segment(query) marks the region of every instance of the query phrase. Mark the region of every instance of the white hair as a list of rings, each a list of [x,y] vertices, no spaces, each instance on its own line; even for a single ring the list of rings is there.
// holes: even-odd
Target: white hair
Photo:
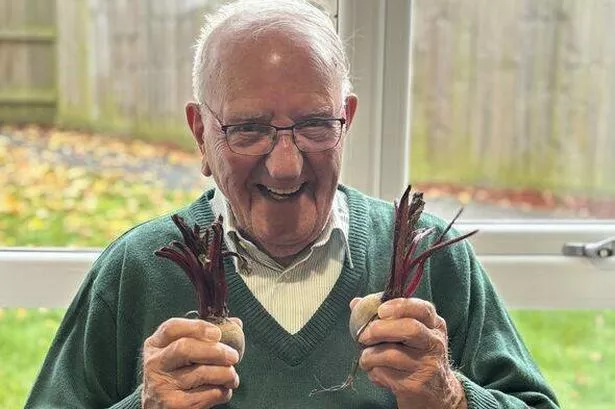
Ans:
[[[206,16],[206,21],[197,40],[192,73],[193,97],[199,103],[203,103],[210,94],[219,92],[221,72],[224,68],[220,64],[219,47],[223,45],[215,41],[222,34],[236,36],[247,34],[252,38],[263,32],[270,30],[283,30],[285,34],[305,42],[312,51],[312,58],[318,68],[335,81],[339,88],[343,100],[351,93],[352,87],[349,76],[349,65],[342,41],[337,33],[330,17],[326,12],[304,0],[240,0],[220,7],[214,14]]]

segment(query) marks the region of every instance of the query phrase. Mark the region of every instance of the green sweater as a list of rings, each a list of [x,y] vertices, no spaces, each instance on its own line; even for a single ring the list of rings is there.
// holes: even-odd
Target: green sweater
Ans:
[[[181,236],[168,215],[137,226],[112,243],[96,261],[66,313],[25,408],[140,408],[141,351],[144,340],[164,321],[172,317],[180,317],[197,306],[193,288],[183,272],[173,263],[152,255],[155,250]],[[230,313],[243,319],[247,353],[236,368],[242,382],[225,408],[344,408],[371,409],[396,407],[394,396],[386,390],[373,385],[361,371],[352,390],[308,396],[313,388],[340,384],[346,377],[357,352],[348,330],[349,302],[353,297],[383,290],[389,268],[393,225],[392,204],[368,197],[350,188],[340,186],[348,198],[350,217],[349,239],[353,268],[347,263],[330,294],[308,323],[296,334],[290,335],[273,319],[250,292],[227,258],[225,266],[230,295]],[[425,275],[416,296],[433,302],[448,326],[451,358],[464,387],[470,408],[556,408],[555,398],[526,349],[505,309],[468,244],[464,242],[433,255],[425,268]],[[214,192],[209,191],[179,213],[192,222],[207,225],[214,221],[209,202]],[[431,215],[423,214],[420,227],[436,226],[441,230],[446,224]]]

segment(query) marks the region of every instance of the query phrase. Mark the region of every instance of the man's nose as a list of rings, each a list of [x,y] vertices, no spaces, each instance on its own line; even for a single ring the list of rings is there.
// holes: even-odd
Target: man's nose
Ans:
[[[304,157],[293,141],[293,136],[291,131],[279,131],[277,139],[272,151],[266,156],[265,164],[270,176],[275,179],[283,180],[294,179],[301,175]]]

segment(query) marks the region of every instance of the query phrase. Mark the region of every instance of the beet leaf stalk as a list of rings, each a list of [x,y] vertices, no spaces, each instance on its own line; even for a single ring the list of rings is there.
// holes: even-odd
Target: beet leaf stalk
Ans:
[[[445,241],[444,238],[463,211],[462,207],[434,242],[427,247],[423,252],[417,254],[422,245],[435,231],[434,227],[427,229],[417,229],[416,224],[420,218],[425,205],[422,192],[412,192],[412,198],[408,204],[412,186],[408,186],[399,203],[395,203],[395,220],[393,254],[388,283],[381,297],[382,302],[395,298],[404,297],[408,298],[412,296],[418,287],[423,274],[424,265],[428,258],[437,251],[463,240],[477,233],[478,229]]]
[[[197,223],[191,229],[181,216],[175,214],[170,217],[181,233],[183,241],[173,240],[167,245],[155,251],[155,255],[172,261],[182,269],[193,284],[198,304],[197,316],[220,327],[222,334],[221,341],[236,349],[241,357],[243,353],[244,344],[243,333],[240,326],[228,319],[228,308],[227,304],[228,292],[223,263],[225,257],[234,256],[238,258],[242,264],[246,261],[237,253],[223,250],[224,231],[222,225],[223,219],[221,215],[209,228],[202,232],[200,227]]]
[[[416,228],[425,205],[422,192],[413,192],[409,185],[404,192],[399,202],[395,202],[395,219],[393,237],[393,251],[390,269],[386,286],[384,291],[363,297],[354,307],[351,313],[349,327],[352,337],[357,344],[359,351],[348,376],[343,384],[327,388],[321,388],[313,390],[310,395],[325,392],[337,391],[352,387],[358,369],[359,359],[363,346],[357,341],[370,322],[378,319],[378,307],[383,303],[391,299],[404,297],[408,298],[412,297],[419,286],[424,272],[424,266],[429,257],[438,251],[463,240],[475,234],[477,230],[446,240],[444,238],[461,214],[463,209],[459,210],[453,219],[432,243],[427,243],[430,236],[434,234],[436,228]]]

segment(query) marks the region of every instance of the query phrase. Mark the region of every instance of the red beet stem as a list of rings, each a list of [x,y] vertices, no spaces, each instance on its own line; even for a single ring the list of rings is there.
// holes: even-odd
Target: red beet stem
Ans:
[[[429,257],[438,250],[451,245],[476,233],[475,231],[444,242],[444,238],[463,211],[462,207],[438,236],[431,246],[421,254],[416,254],[420,246],[435,229],[415,229],[424,208],[423,196],[421,192],[415,192],[411,195],[411,186],[407,187],[399,202],[395,202],[395,214],[392,261],[386,288],[380,299],[384,302],[390,299],[403,296],[408,297],[412,296],[418,287],[424,271],[424,264]]]
[[[153,253],[156,255],[168,259],[176,263],[186,274],[193,284],[198,302],[198,312],[201,319],[217,318],[226,318],[228,314],[227,302],[228,290],[225,278],[223,259],[227,256],[241,257],[236,253],[223,251],[224,232],[222,225],[223,220],[221,216],[207,229],[201,235],[201,227],[195,224],[192,230],[181,216],[174,214],[171,218],[180,231],[184,242],[174,241]]]

